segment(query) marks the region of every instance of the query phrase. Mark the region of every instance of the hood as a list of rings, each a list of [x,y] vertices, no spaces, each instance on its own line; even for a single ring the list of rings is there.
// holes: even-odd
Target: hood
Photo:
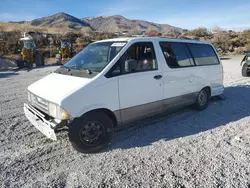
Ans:
[[[89,83],[92,80],[88,78],[77,77],[68,75],[64,75],[55,73],[52,73],[35,82],[28,87],[28,90],[32,93],[42,98],[51,102],[53,102],[60,105],[61,102],[64,97],[72,91],[84,86]]]

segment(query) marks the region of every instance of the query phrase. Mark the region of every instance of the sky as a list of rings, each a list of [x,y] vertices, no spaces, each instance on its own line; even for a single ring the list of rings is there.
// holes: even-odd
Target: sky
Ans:
[[[101,16],[121,15],[129,19],[139,19],[163,24],[167,24],[183,28],[184,29],[192,29],[200,27],[206,27],[210,29],[216,27],[220,27],[225,29],[242,30],[250,28],[250,0],[172,0],[0,0],[0,21],[30,21],[34,19],[51,15],[61,12],[67,13],[78,18]]]

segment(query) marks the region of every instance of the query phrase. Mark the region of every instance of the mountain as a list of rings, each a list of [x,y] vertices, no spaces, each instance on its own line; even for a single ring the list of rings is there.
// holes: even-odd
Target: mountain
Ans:
[[[89,30],[99,31],[104,32],[119,32],[126,31],[134,33],[138,33],[139,32],[144,31],[148,32],[153,30],[158,32],[165,33],[170,31],[174,31],[183,32],[183,29],[166,24],[159,24],[142,20],[131,20],[119,15],[109,16],[87,17],[88,18],[79,19],[75,17],[65,13],[61,12],[51,16],[36,19],[31,21],[30,25],[36,26],[54,28],[64,28],[76,30],[85,28]]]
[[[167,32],[171,30],[182,32],[184,30],[183,29],[166,24],[159,24],[142,20],[131,20],[119,15],[115,15],[113,16],[107,16],[91,17],[83,18],[82,20],[90,25],[93,29],[97,31],[116,32],[120,32],[125,30],[128,31],[141,31],[143,30],[148,31],[155,30],[159,32]]]
[[[14,23],[21,24],[30,23],[27,21],[10,21],[7,23]]]
[[[91,28],[91,26],[87,23],[82,20],[68,14],[61,12],[54,15],[46,17],[36,19],[31,21],[31,25],[36,26],[45,27],[62,28],[79,29],[86,27]]]

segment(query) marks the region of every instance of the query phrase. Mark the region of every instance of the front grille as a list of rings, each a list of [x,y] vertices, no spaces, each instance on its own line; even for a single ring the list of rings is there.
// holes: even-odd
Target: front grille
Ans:
[[[43,115],[46,120],[50,120],[54,119],[54,118],[50,116],[39,108],[37,108],[37,107],[32,105],[35,109]]]

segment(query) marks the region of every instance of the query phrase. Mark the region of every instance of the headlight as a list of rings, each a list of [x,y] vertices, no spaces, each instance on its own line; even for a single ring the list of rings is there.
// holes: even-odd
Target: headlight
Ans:
[[[57,105],[53,104],[54,103],[49,103],[49,109],[48,107],[49,111],[49,115],[51,115],[53,117],[57,118]]]
[[[33,94],[29,92],[31,94],[27,94],[30,96],[30,102],[33,103],[36,99],[36,98]]]
[[[50,115],[55,118],[62,120],[70,119],[70,115],[63,109],[59,106],[53,103],[49,103],[49,115]]]

